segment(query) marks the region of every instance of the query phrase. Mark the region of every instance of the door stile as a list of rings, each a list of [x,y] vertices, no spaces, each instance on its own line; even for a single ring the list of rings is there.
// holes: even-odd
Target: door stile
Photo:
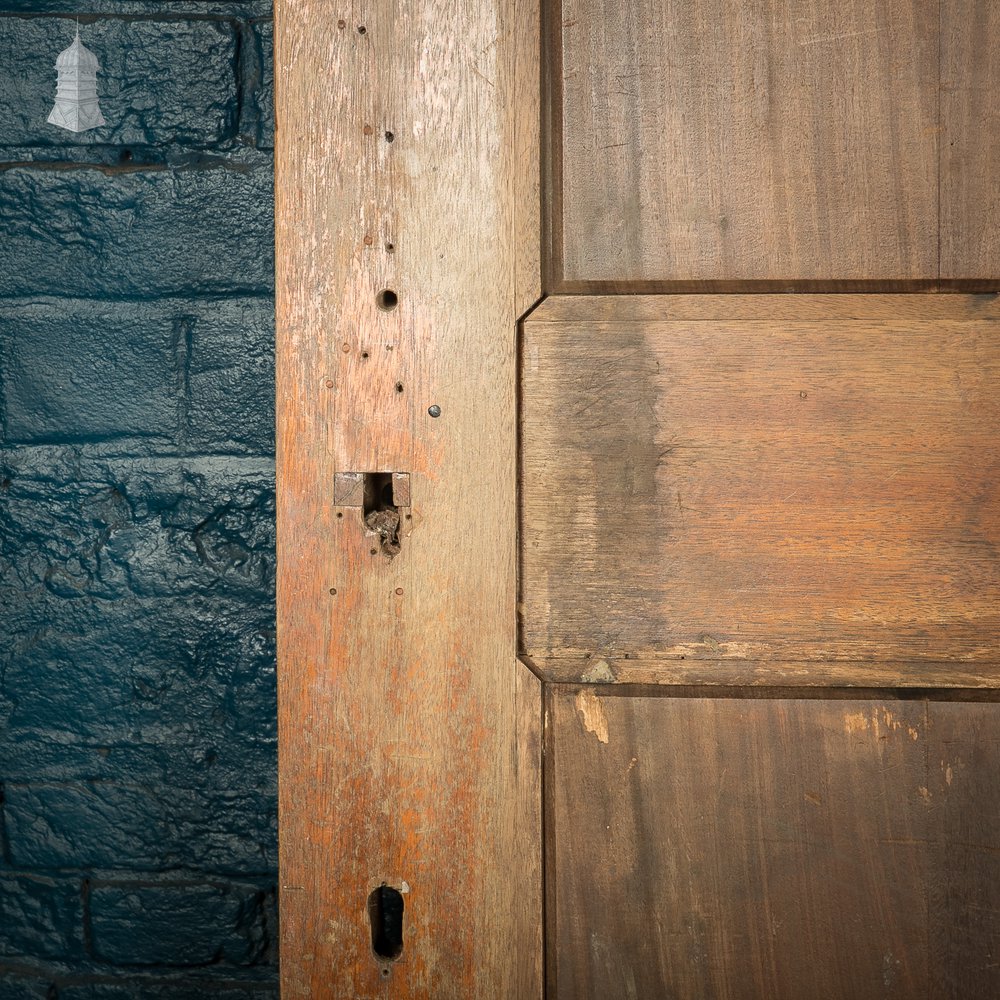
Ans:
[[[541,689],[516,656],[516,321],[539,298],[539,18],[537,0],[403,0],[333,5],[326,0],[278,0],[275,13],[277,75],[276,219],[279,711],[282,987],[284,997],[537,997],[541,995]],[[390,889],[404,901],[401,951],[393,933],[372,936]]]

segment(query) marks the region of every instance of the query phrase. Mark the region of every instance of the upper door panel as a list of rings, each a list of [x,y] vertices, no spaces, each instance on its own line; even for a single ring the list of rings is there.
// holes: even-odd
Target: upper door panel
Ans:
[[[580,291],[587,282],[618,286],[674,282],[861,282],[889,287],[947,279],[988,280],[1000,274],[1000,241],[996,240],[998,146],[982,139],[1000,116],[989,96],[1000,86],[1000,47],[988,45],[1000,27],[1000,6],[969,0],[902,0],[829,2],[825,0],[707,0],[696,5],[684,0],[563,0],[552,27],[551,288]]]

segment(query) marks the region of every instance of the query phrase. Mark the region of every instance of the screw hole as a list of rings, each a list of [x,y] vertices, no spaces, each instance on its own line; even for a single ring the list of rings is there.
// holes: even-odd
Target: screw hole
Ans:
[[[404,390],[404,386],[402,382],[397,382],[395,385],[395,391],[398,393],[402,393]]]
[[[361,353],[361,358],[363,359],[367,359],[369,358],[369,354],[366,350]]]
[[[336,517],[339,519],[344,517],[342,516],[344,516],[342,512],[338,511],[336,515]]]
[[[394,310],[398,304],[398,296],[396,292],[391,289],[383,289],[376,295],[376,303],[379,309],[386,312]]]
[[[363,25],[359,25],[357,29],[358,33],[362,35],[365,35],[367,30],[365,26]]]
[[[334,596],[338,593],[337,592],[336,588],[330,588],[329,591],[330,595]]]

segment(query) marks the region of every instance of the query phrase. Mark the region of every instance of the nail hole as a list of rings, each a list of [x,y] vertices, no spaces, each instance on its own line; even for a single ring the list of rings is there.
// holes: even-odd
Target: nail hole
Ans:
[[[363,25],[359,25],[357,29],[358,33],[362,35],[365,35],[367,30],[365,26]]]
[[[339,19],[337,23],[338,28],[342,30],[342,29],[346,28],[346,21],[343,19]]]
[[[369,354],[366,350],[361,353],[361,358],[363,359],[367,359],[369,358]]]
[[[385,131],[385,139],[387,143],[392,143],[395,137],[393,131]]]
[[[404,390],[404,386],[402,382],[397,382],[395,385],[395,391],[398,393],[402,393]]]
[[[395,250],[394,244],[391,242],[387,242],[385,245],[386,252],[392,254]]]
[[[404,901],[402,894],[397,890],[384,884],[372,892],[368,898],[368,911],[372,932],[372,949],[378,957],[392,961],[399,958],[403,950],[403,925]]]
[[[337,593],[337,592],[336,588],[330,588],[329,591],[330,595],[334,595],[334,597]]]
[[[336,515],[336,517],[339,519],[344,517],[343,512],[338,511]]]
[[[412,520],[412,514],[406,514],[405,517],[406,520]]]
[[[376,303],[379,309],[386,311],[392,311],[398,306],[398,297],[396,292],[390,289],[383,289],[376,295]]]
[[[377,555],[378,550],[374,548],[370,550],[370,555],[374,556]]]

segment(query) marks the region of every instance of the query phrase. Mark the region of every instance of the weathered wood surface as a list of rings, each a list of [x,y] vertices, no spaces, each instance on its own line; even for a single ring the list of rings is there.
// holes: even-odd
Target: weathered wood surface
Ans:
[[[937,276],[938,90],[938,7],[922,0],[890,0],[884,3],[757,0],[745,3],[642,0],[627,4],[606,4],[590,0],[562,0],[561,192],[564,277],[568,280],[891,279]]]
[[[533,997],[540,991],[540,693],[537,682],[515,660],[515,321],[538,297],[538,34],[536,6],[519,0],[413,0],[338,7],[322,0],[277,0],[278,586],[282,996],[293,998]],[[412,519],[403,521],[402,550],[390,561],[365,531],[358,508],[334,506],[336,472],[409,472]],[[366,907],[367,895],[382,883],[406,890],[402,955],[395,964],[375,959]],[[385,288],[397,293],[396,309],[379,309],[376,295]]]
[[[681,682],[684,662],[729,660],[776,664],[775,683],[812,661],[830,678],[830,661],[851,661],[857,666],[835,682],[877,686],[897,683],[900,664],[910,663],[911,683],[942,684],[952,663],[957,677],[980,684],[1000,682],[1000,405],[1000,329],[991,297],[936,296],[926,302],[930,319],[914,318],[918,303],[894,312],[886,300],[857,301],[858,314],[872,317],[823,319],[824,297],[795,297],[765,321],[771,303],[731,296],[715,302],[724,319],[712,320],[712,299],[628,298],[545,302],[524,324],[522,371],[522,650],[534,663],[639,660],[651,680],[660,659],[666,680]],[[852,316],[851,297],[842,297],[834,314]],[[665,316],[687,311],[693,318],[652,319],[659,304]],[[591,301],[598,319],[586,320]]]
[[[1000,112],[993,98],[1000,83],[997,6],[977,0],[890,0],[885,3],[755,0],[743,3],[643,0],[622,4],[559,0],[549,19],[549,139],[551,287],[583,292],[590,283],[625,292],[646,284],[716,282],[729,290],[743,283],[878,283],[903,291],[903,283],[1000,279],[998,149],[988,138],[1000,128]]]
[[[716,700],[608,696],[601,688],[551,688],[547,786],[553,790],[547,832],[549,991],[554,1000],[610,1000],[668,996],[677,1000],[841,1000],[910,999],[984,1000],[1000,995],[996,942],[1000,933],[1000,793],[997,733],[1000,705],[881,701]]]
[[[1000,44],[1000,4],[978,0],[941,0],[942,52],[940,111],[940,208],[941,276],[948,278],[997,278],[1000,274],[1000,184],[996,181],[1000,170],[1000,147],[994,138],[1000,133]]]

